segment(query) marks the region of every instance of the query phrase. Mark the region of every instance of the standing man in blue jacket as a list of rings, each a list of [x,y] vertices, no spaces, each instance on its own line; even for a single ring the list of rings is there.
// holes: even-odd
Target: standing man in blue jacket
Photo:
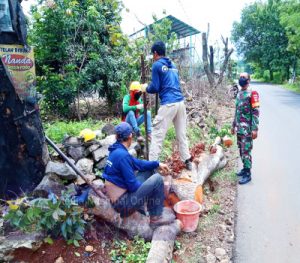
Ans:
[[[158,93],[160,98],[160,107],[158,113],[153,122],[152,141],[150,147],[149,160],[158,160],[166,133],[172,122],[174,124],[176,132],[176,137],[179,144],[179,150],[181,159],[185,164],[188,170],[192,170],[191,156],[189,152],[188,143],[186,132],[187,118],[183,95],[180,87],[178,70],[169,58],[166,57],[166,47],[163,41],[157,41],[152,46],[151,51],[153,55],[154,63],[152,67],[152,81],[146,89],[149,94]],[[145,91],[145,87],[143,84],[144,91]]]
[[[171,223],[174,219],[167,218],[163,216],[164,186],[162,176],[158,173],[153,174],[153,170],[158,168],[163,173],[167,173],[169,170],[167,165],[156,161],[148,161],[136,159],[129,154],[128,149],[132,142],[132,127],[124,121],[115,127],[116,139],[118,140],[108,148],[110,152],[103,175],[106,181],[105,180],[106,191],[115,210],[119,212],[123,218],[135,211],[144,211],[144,204],[147,204],[147,209],[150,216],[150,225],[155,226]]]

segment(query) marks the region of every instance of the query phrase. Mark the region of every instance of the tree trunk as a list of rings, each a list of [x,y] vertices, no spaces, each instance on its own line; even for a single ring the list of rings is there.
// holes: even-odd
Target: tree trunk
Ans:
[[[273,81],[274,79],[273,72],[274,71],[270,69],[269,71],[270,73],[270,81]]]
[[[290,68],[289,64],[286,68],[286,80],[289,80],[290,76]]]
[[[293,84],[296,80],[296,76],[297,62],[297,58],[295,55],[293,66],[292,81]]]
[[[174,243],[177,235],[180,231],[182,227],[182,223],[178,220],[175,220],[174,223],[156,228],[153,234],[153,236],[151,244],[151,248],[148,255],[146,262],[147,263],[166,263],[171,262],[173,257],[173,253]]]
[[[232,49],[229,50],[228,47],[228,38],[224,39],[222,36],[222,41],[224,45],[224,59],[221,68],[220,74],[217,82],[215,86],[215,88],[223,82],[224,74],[225,74],[230,57],[234,50]]]
[[[210,59],[209,58],[210,62],[209,60],[210,67],[210,71],[212,75],[215,73],[214,62],[214,51],[213,46],[208,47],[210,48],[210,53],[209,55]]]
[[[31,191],[39,184],[43,177],[48,158],[48,153],[40,117],[37,105],[20,99],[7,73],[1,60],[0,61],[0,198],[8,198],[15,197],[20,194]]]
[[[204,70],[207,76],[210,86],[213,87],[215,86],[215,83],[214,78],[210,71],[209,67],[208,56],[208,49],[207,42],[206,33],[202,33],[202,55]]]
[[[204,183],[208,178],[211,175],[216,171],[223,168],[227,164],[227,160],[225,156],[224,157],[224,152],[221,146],[217,145],[216,148],[216,153],[212,154],[203,153],[198,160],[193,161],[193,169],[190,177],[185,177],[179,176],[179,178],[172,181],[171,188],[171,192],[174,192],[180,200],[190,199],[198,201],[200,203],[202,203],[203,197],[203,191],[202,187]]]
[[[34,63],[33,59],[27,57],[29,49],[26,40],[27,36],[26,23],[26,19],[21,6],[22,1],[14,0],[9,0],[9,6],[13,31],[8,33],[1,29],[0,24],[0,45],[10,45],[1,48],[1,52],[5,53],[6,58],[15,56],[22,57],[26,57],[26,61],[30,61],[28,71],[18,70],[18,63],[13,63],[4,59],[0,59],[0,198],[4,199],[9,198],[14,198],[20,194],[30,192],[39,184],[43,177],[46,165],[49,157],[37,104],[37,99],[34,84],[34,76],[33,71]],[[17,83],[22,84],[17,87]],[[20,79],[17,78],[17,73]]]
[[[135,212],[127,218],[121,218],[120,214],[113,208],[108,198],[106,199],[101,198],[93,192],[91,192],[90,197],[94,201],[95,207],[89,210],[91,211],[89,212],[118,228],[125,231],[129,236],[133,238],[134,236],[138,235],[146,240],[151,240],[153,232],[149,225],[149,217],[148,217],[137,212]]]
[[[78,120],[81,121],[80,105],[80,96],[79,85],[77,88],[77,112]]]

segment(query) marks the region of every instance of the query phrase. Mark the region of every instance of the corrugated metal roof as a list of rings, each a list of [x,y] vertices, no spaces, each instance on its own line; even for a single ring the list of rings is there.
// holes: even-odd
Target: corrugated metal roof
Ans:
[[[171,32],[177,33],[176,34],[179,39],[194,35],[200,33],[200,31],[182,21],[178,19],[171,15],[164,17],[172,21],[172,25]],[[145,30],[145,28],[142,29],[130,35],[130,37],[135,35]],[[149,25],[150,32],[153,32],[152,24]],[[161,22],[164,18],[161,19],[155,22],[156,23],[157,23]]]

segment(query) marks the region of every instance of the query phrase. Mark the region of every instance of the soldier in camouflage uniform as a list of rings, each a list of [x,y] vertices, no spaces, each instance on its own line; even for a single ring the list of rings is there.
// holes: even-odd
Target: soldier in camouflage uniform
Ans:
[[[257,134],[259,121],[259,97],[257,92],[249,89],[250,77],[249,73],[241,73],[239,80],[239,85],[241,86],[241,90],[238,93],[236,99],[236,107],[234,120],[232,126],[232,134],[237,134],[237,143],[239,148],[240,154],[243,164],[243,168],[237,175],[241,177],[239,181],[240,184],[245,184],[251,181],[251,177],[252,159],[251,152],[253,145],[253,140],[257,138]]]

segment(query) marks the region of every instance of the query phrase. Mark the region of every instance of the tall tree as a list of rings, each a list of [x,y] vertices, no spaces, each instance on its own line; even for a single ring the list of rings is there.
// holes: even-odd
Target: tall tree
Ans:
[[[294,53],[293,66],[293,70],[292,79],[294,83],[296,76],[297,61],[300,57],[300,2],[297,0],[287,0],[289,1],[284,1],[280,9],[280,23],[285,27],[287,38],[288,36],[288,49],[293,55]]]
[[[235,44],[239,54],[242,54],[247,62],[252,62],[264,69],[270,71],[270,79],[273,80],[273,72],[285,70],[286,72],[286,77],[288,77],[289,68],[292,62],[292,54],[287,50],[288,40],[285,29],[280,22],[280,7],[281,1],[277,0],[270,0],[266,3],[262,2],[256,2],[245,7],[242,11],[241,22],[233,22],[232,39]]]
[[[120,25],[122,4],[119,0],[101,0],[97,1],[89,0],[85,1],[69,0],[49,0],[45,1],[33,8],[33,20],[32,29],[30,35],[31,44],[35,46],[36,54],[37,69],[39,77],[39,87],[45,96],[48,105],[52,111],[61,114],[68,113],[68,106],[74,102],[75,98],[84,93],[91,92],[98,92],[101,97],[106,97],[110,103],[114,102],[120,90],[120,84],[122,79],[125,66],[125,62],[122,56],[122,51],[127,43],[121,31]]]

